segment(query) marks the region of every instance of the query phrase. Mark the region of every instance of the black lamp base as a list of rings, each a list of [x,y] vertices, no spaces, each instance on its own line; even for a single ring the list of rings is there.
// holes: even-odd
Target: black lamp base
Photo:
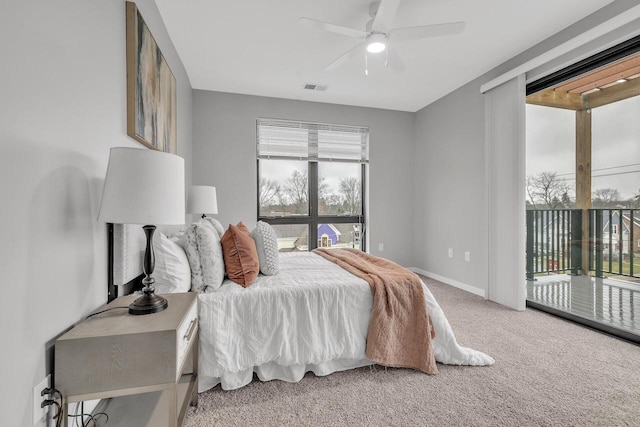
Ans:
[[[132,303],[129,306],[129,314],[136,315],[142,315],[154,313],[162,311],[168,307],[168,301],[164,298],[153,293],[144,293],[144,295],[138,298]]]

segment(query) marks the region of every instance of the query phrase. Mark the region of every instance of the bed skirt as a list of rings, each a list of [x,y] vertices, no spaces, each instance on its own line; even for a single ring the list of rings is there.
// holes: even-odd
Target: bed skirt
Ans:
[[[304,376],[306,372],[312,372],[317,376],[325,376],[332,373],[372,365],[374,363],[367,359],[347,359],[343,358],[329,361],[318,364],[313,364],[286,366],[282,366],[274,362],[265,363],[259,366],[236,373],[226,373],[221,377],[198,376],[198,392],[203,392],[221,384],[222,389],[227,390],[232,390],[240,388],[248,384],[252,381],[254,371],[261,381],[279,380],[292,383],[299,382]]]

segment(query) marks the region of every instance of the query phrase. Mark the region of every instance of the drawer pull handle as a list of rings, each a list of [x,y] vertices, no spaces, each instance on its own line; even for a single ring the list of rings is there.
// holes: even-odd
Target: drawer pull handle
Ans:
[[[189,341],[191,338],[195,329],[196,324],[197,326],[197,318],[194,318],[190,323],[189,328],[187,332],[184,336],[184,340]]]

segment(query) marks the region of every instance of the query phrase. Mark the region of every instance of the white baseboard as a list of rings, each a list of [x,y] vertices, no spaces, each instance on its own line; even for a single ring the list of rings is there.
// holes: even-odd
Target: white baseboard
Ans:
[[[486,299],[486,294],[485,290],[480,288],[457,281],[443,276],[414,267],[408,267],[408,269],[414,272],[444,283],[449,285],[463,290],[480,296]]]

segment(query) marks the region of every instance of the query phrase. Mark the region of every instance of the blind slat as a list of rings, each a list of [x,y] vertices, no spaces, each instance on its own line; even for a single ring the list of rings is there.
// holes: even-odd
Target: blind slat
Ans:
[[[368,162],[368,128],[342,125],[335,125],[267,119],[257,119],[257,152],[258,158],[287,158],[306,159],[311,161],[326,160]]]

